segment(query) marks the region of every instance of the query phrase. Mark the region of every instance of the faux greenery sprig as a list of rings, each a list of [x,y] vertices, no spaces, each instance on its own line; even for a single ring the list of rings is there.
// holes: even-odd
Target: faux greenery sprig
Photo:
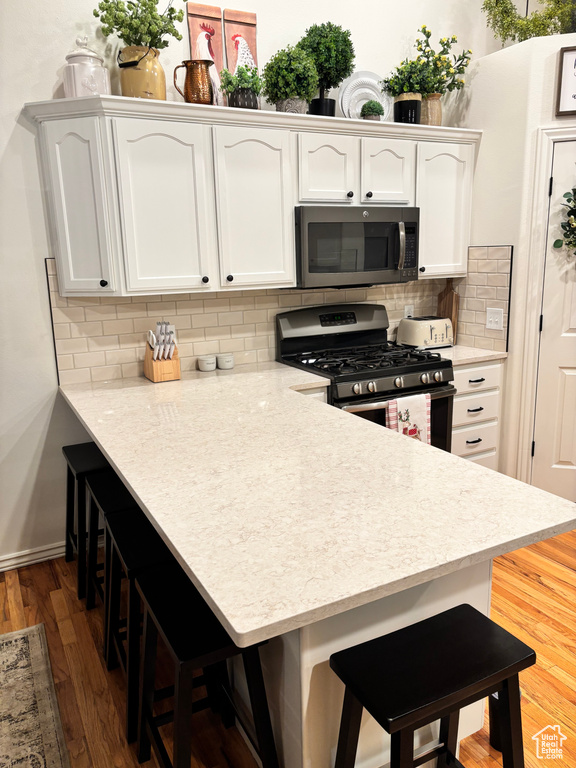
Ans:
[[[463,75],[469,63],[472,52],[469,48],[458,55],[454,54],[450,57],[452,46],[457,42],[457,38],[454,34],[449,38],[445,37],[440,39],[440,50],[437,54],[430,45],[431,32],[424,24],[419,31],[424,39],[417,39],[415,45],[418,51],[417,61],[425,62],[424,77],[424,90],[420,91],[424,96],[434,93],[442,94],[456,90],[460,90],[464,85],[464,79],[459,76]]]
[[[303,49],[287,46],[286,48],[278,51],[265,66],[263,72],[263,94],[269,103],[274,103],[287,99],[298,98],[309,102],[314,96],[318,89],[319,80],[317,70],[312,57]]]
[[[220,90],[226,93],[230,94],[241,88],[245,88],[251,90],[255,95],[259,95],[262,89],[262,81],[258,73],[257,68],[238,66],[235,74],[230,73],[228,69],[223,69],[220,73],[220,79],[221,81]]]
[[[405,93],[422,93],[422,90],[425,86],[427,72],[427,68],[423,60],[411,60],[405,59],[388,77],[380,81],[381,90],[395,97]]]
[[[360,113],[361,117],[374,116],[381,116],[385,113],[381,103],[375,100],[369,100],[362,105]]]
[[[572,32],[576,31],[576,6],[573,0],[543,0],[541,9],[537,10],[526,16],[521,16],[513,0],[483,0],[482,9],[487,15],[487,24],[498,38],[504,43],[509,39],[513,41],[523,41],[533,37]]]
[[[106,37],[114,33],[128,46],[147,46],[158,49],[162,49],[168,46],[168,41],[164,40],[164,36],[172,36],[181,41],[182,36],[176,27],[174,22],[181,22],[184,17],[183,9],[175,10],[172,6],[172,0],[163,14],[159,14],[156,7],[159,0],[105,0],[101,0],[97,8],[93,10],[93,15],[102,22],[102,33]]]
[[[569,192],[565,193],[562,197],[567,201],[561,205],[567,209],[566,219],[560,223],[563,232],[563,237],[554,241],[553,247],[558,249],[564,246],[573,251],[572,255],[576,256],[576,187]]]
[[[351,32],[331,22],[327,22],[319,25],[315,24],[307,29],[302,39],[298,42],[297,47],[307,51],[314,61],[319,76],[319,93],[320,99],[326,98],[326,92],[336,87],[346,78],[352,74],[355,55],[354,49],[351,39]]]

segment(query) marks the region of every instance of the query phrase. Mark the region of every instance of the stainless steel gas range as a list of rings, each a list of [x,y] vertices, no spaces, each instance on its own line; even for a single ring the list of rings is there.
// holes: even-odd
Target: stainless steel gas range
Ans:
[[[329,402],[335,406],[386,427],[386,410],[391,399],[419,393],[431,393],[431,443],[437,447],[450,452],[454,388],[452,363],[436,352],[400,346],[388,340],[388,315],[384,306],[376,304],[336,304],[297,309],[276,315],[276,359],[281,362],[325,376],[330,379]]]

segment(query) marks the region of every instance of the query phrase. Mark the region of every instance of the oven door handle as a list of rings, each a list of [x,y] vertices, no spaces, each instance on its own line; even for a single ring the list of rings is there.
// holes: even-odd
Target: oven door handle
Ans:
[[[398,222],[399,236],[399,243],[400,247],[398,267],[399,271],[404,269],[406,249],[406,244],[405,223],[402,221]]]
[[[391,400],[396,398],[389,397],[390,399],[358,404],[353,404],[341,406],[341,410],[353,413],[376,410],[387,409]],[[432,400],[455,395],[457,391],[454,387],[448,386],[429,392]]]

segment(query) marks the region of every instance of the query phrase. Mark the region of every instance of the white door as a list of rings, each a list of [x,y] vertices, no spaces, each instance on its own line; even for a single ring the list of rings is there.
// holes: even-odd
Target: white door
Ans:
[[[309,133],[299,133],[298,138],[299,164],[299,196],[301,202],[361,202],[361,195],[359,173],[359,140],[355,136]]]
[[[213,230],[215,217],[212,199],[212,190],[207,181],[207,170],[210,166],[211,148],[208,126],[137,119],[116,119],[113,124],[124,250],[126,285],[128,292],[147,292],[196,290],[200,288],[215,289],[218,285],[215,237]]]
[[[221,285],[232,287],[286,287],[295,285],[294,214],[294,194],[292,173],[290,132],[217,125],[214,129],[214,139]]]
[[[447,277],[467,274],[467,250],[469,245],[474,152],[473,145],[434,142],[430,143],[419,143],[417,149],[416,204],[420,209],[420,245],[419,260],[420,268],[425,267],[421,277]]]
[[[554,143],[552,176],[553,180],[548,223],[539,361],[531,484],[576,502],[576,258],[572,255],[569,259],[567,249],[553,249],[553,242],[561,237],[560,223],[564,218],[566,209],[562,207],[564,193],[576,186],[576,140]]]
[[[53,237],[60,291],[63,296],[84,295],[110,295],[115,289],[112,265],[109,229],[106,206],[105,183],[102,165],[102,144],[97,118],[84,117],[72,119],[48,121],[43,126],[43,139],[45,143],[49,176],[48,182],[54,219]]]
[[[416,142],[405,140],[366,137],[361,139],[361,202],[383,202],[399,205],[414,205],[415,187],[415,168]]]

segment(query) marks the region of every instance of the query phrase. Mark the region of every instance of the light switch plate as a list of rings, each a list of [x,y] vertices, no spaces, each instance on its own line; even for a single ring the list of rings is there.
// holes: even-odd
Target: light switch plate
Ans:
[[[414,313],[414,305],[412,304],[408,304],[404,306],[404,318],[413,317]]]
[[[486,313],[486,328],[493,330],[503,330],[503,309],[499,308],[487,308]]]

